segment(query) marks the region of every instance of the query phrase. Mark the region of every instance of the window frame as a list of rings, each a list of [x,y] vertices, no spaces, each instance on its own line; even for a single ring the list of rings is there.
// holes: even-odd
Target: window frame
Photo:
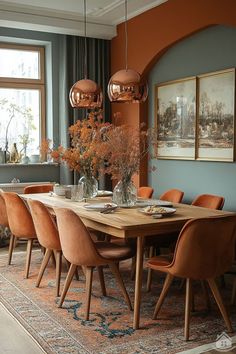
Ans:
[[[40,109],[39,136],[39,141],[45,139],[46,133],[46,102],[45,97],[46,93],[45,76],[45,49],[43,46],[25,45],[12,43],[8,43],[0,42],[0,49],[8,49],[26,51],[34,51],[39,53],[39,79],[20,78],[4,77],[0,76],[0,88],[23,89],[27,90],[34,89],[39,91],[40,95],[40,104],[39,111]]]

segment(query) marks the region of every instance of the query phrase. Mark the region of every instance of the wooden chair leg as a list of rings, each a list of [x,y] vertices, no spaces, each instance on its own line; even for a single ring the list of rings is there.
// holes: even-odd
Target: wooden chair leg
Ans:
[[[153,270],[150,268],[148,268],[147,282],[146,289],[147,287],[147,292],[150,292],[151,289],[152,277]],[[152,258],[154,254],[154,246],[151,246],[149,249],[149,258]]]
[[[79,281],[79,278],[78,267],[76,267],[75,273],[74,276],[75,274],[75,279]],[[70,262],[65,258],[67,269],[68,271],[70,267]]]
[[[189,331],[190,313],[191,308],[192,290],[192,283],[191,279],[188,278],[186,281],[186,292],[185,309],[185,325],[184,332],[185,340],[188,341],[189,339]]]
[[[211,308],[211,305],[210,298],[206,282],[203,280],[201,280],[201,284],[204,295],[206,307],[208,311],[209,310],[210,312]]]
[[[61,270],[62,255],[62,251],[56,251],[56,295],[58,298],[60,291],[60,286]]]
[[[212,292],[224,320],[227,328],[229,332],[233,332],[233,330],[231,322],[227,313],[224,305],[219,291],[216,283],[214,279],[209,279],[207,280]]]
[[[134,280],[135,278],[136,264],[136,257],[135,255],[132,259],[131,270],[131,280]]]
[[[10,237],[9,250],[8,261],[8,265],[12,264],[11,263],[13,250],[14,248],[15,238],[16,238],[12,233]]]
[[[15,237],[14,240],[13,249],[15,249],[17,245],[17,237]]]
[[[53,250],[52,256],[51,260],[52,258],[52,263],[55,269],[56,267],[56,252],[57,251]]]
[[[106,290],[104,278],[103,268],[102,266],[98,266],[97,269],[98,269],[98,273],[101,287],[103,297],[104,296],[108,295],[106,294]]]
[[[86,267],[85,266],[81,266],[84,276],[86,277]]]
[[[156,319],[159,311],[163,303],[169,289],[172,282],[174,278],[174,276],[169,274],[167,274],[163,287],[162,291],[156,305],[154,312],[153,319]]]
[[[235,301],[236,291],[236,277],[235,277],[233,282],[233,286],[231,300],[231,304],[233,305]]]
[[[130,299],[126,289],[122,278],[118,267],[117,264],[113,263],[110,263],[109,266],[115,277],[119,285],[124,297],[130,311],[131,310],[132,312],[132,307]]]
[[[26,280],[29,276],[29,271],[31,259],[32,248],[33,244],[33,239],[29,239],[27,242],[27,248],[26,261],[25,276]]]
[[[52,250],[48,249],[46,249],[46,251],[44,255],[43,260],[41,264],[37,279],[36,283],[36,287],[39,287],[45,270],[48,264],[50,258],[52,254]]]
[[[59,303],[58,307],[61,308],[64,301],[66,295],[72,280],[77,266],[73,264],[71,264],[66,278],[64,286],[61,297]]]
[[[85,314],[85,318],[88,322],[89,318],[90,307],[91,297],[92,282],[93,272],[93,267],[87,267],[86,270],[86,305]]]

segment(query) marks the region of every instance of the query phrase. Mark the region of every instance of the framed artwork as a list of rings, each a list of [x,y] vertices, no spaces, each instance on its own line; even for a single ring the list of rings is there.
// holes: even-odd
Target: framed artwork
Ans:
[[[157,134],[158,158],[175,159],[195,159],[195,147],[196,115],[196,77],[192,77],[181,80],[173,81],[158,85],[156,85],[155,90],[156,114]]]
[[[204,75],[198,76],[198,102],[197,123],[198,129],[196,159],[201,160],[228,161],[234,161],[234,139],[235,127],[234,123],[235,111],[235,69],[228,69],[230,70],[220,71]]]

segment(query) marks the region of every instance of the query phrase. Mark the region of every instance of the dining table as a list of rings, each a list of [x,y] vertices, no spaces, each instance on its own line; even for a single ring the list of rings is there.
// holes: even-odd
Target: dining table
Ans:
[[[143,262],[144,243],[145,237],[149,237],[172,233],[173,232],[179,232],[185,223],[189,220],[196,218],[201,218],[232,214],[232,212],[215,210],[206,208],[198,207],[186,204],[173,204],[173,208],[177,210],[172,214],[165,217],[155,219],[151,216],[141,212],[140,208],[135,206],[128,208],[117,208],[111,213],[105,214],[93,209],[89,210],[86,206],[95,203],[111,203],[111,197],[97,197],[81,202],[73,201],[62,196],[57,196],[52,193],[39,193],[37,194],[22,194],[21,196],[24,200],[31,199],[40,201],[53,212],[54,208],[68,208],[74,211],[82,220],[87,227],[118,238],[126,239],[135,238],[137,241],[136,245],[137,249],[136,260],[136,264],[134,304],[133,329],[140,329],[140,316],[141,296],[142,284]]]

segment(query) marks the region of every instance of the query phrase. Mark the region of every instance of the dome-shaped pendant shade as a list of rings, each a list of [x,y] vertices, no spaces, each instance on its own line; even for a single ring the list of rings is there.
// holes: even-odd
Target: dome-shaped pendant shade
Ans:
[[[142,80],[140,74],[134,70],[130,69],[124,69],[115,73],[111,78],[108,85],[108,95],[111,102],[132,103],[139,102],[143,102],[146,100],[148,93],[148,89],[147,82]]]
[[[97,83],[91,80],[87,79],[83,79],[76,82],[72,87],[69,94],[70,103],[73,108],[90,108],[92,109],[97,108],[101,108],[102,104],[103,95],[99,86]]]

